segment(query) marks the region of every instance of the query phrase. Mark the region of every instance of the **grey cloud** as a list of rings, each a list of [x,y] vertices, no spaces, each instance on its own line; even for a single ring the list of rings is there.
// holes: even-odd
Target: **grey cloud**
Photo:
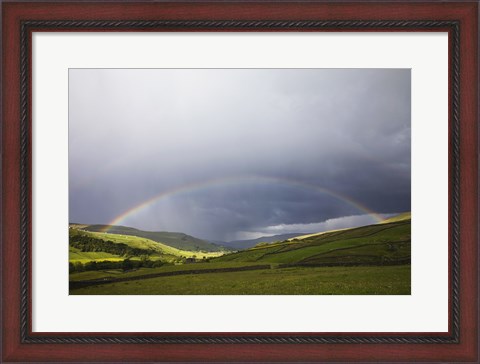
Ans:
[[[69,76],[69,139],[70,221],[90,223],[107,223],[125,211],[158,194],[189,185],[205,185],[208,180],[240,178],[238,184],[217,185],[213,188],[199,188],[163,199],[124,221],[125,225],[146,229],[180,231],[202,237],[221,240],[266,226],[318,223],[331,219],[363,213],[351,204],[303,186],[318,186],[349,197],[377,212],[386,213],[410,210],[410,70],[378,69],[201,70],[114,70],[72,69]],[[243,175],[269,178],[273,182],[241,183]]]

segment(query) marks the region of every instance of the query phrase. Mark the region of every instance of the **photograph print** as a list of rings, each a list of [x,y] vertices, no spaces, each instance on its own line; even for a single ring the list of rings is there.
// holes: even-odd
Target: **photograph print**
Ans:
[[[411,69],[69,69],[69,295],[411,295]]]

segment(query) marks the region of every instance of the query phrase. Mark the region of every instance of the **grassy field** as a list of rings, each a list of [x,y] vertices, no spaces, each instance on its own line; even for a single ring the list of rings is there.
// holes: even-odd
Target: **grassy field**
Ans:
[[[78,272],[70,274],[70,281],[76,281],[100,279],[109,277],[114,278],[141,277],[142,275],[149,274],[169,272],[187,271],[191,270],[206,269],[217,269],[237,267],[241,267],[257,265],[256,263],[250,263],[236,262],[232,263],[228,262],[219,262],[215,263],[199,263],[191,264],[171,265],[167,265],[157,268],[141,268],[137,270],[127,272],[123,272],[121,269],[117,269],[94,271]],[[278,265],[271,265],[272,267],[276,267]]]
[[[119,256],[104,252],[82,252],[78,249],[73,247],[69,247],[69,261],[73,263],[78,262],[85,263],[91,261],[102,261],[106,260],[113,261],[120,261],[125,258]]]
[[[227,295],[334,295],[410,295],[410,265],[403,266],[361,267],[324,267],[308,268],[298,267],[240,272],[218,273],[195,275],[164,277],[115,283],[88,287],[72,290],[69,294],[88,295],[128,295],[132,294],[151,295],[214,295],[218,294]]]

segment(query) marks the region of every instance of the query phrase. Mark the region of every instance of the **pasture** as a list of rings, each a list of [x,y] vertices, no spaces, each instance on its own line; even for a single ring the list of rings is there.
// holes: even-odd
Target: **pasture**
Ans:
[[[298,267],[270,269],[250,271],[213,273],[143,279],[93,286],[72,290],[69,294],[88,295],[183,295],[187,294],[192,295],[410,295],[410,265],[395,266],[337,267],[316,267],[312,268]]]

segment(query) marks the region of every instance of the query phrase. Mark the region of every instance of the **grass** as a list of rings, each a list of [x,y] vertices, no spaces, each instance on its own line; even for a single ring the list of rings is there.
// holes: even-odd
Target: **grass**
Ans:
[[[111,277],[112,278],[117,278],[138,277],[146,274],[150,274],[168,272],[183,271],[203,269],[213,269],[228,268],[249,266],[258,264],[255,263],[231,262],[218,262],[216,263],[199,263],[191,264],[171,265],[167,265],[157,268],[141,268],[137,270],[125,272],[119,269],[93,271],[79,272],[70,274],[70,281],[77,281],[98,279]]]
[[[86,263],[92,261],[102,261],[106,260],[113,261],[121,261],[125,258],[119,256],[104,252],[82,252],[78,249],[71,247],[69,249],[69,261],[73,263],[77,262]]]
[[[401,266],[345,267],[327,267],[307,268],[299,267],[239,272],[217,273],[197,275],[163,277],[125,282],[121,282],[83,288],[71,291],[70,294],[87,295],[129,295],[133,294],[152,295],[215,295],[219,294],[226,295],[331,295],[406,295],[410,294],[410,265]]]
[[[339,231],[348,230],[348,228],[343,228],[345,229],[340,229],[332,230],[321,232],[302,235],[287,239],[288,241],[301,240],[317,236]]]

